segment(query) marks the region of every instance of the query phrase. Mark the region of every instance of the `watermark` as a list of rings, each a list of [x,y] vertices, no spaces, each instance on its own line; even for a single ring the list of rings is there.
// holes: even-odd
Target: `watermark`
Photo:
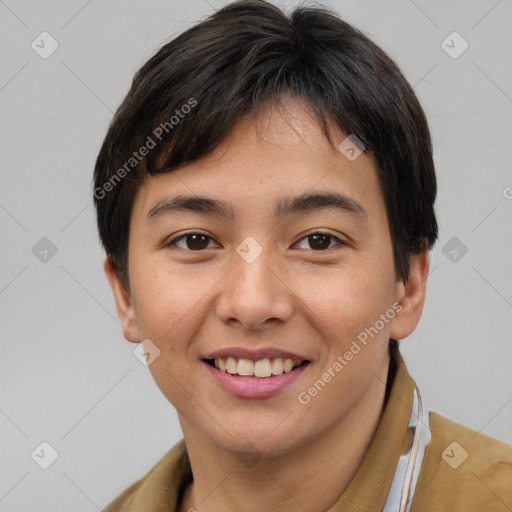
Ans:
[[[56,461],[59,456],[58,452],[55,449],[51,444],[46,441],[42,441],[31,453],[31,458],[43,469],[47,469]]]
[[[344,154],[346,158],[350,161],[354,161],[364,152],[366,148],[364,143],[354,134],[350,134],[339,144],[338,148],[340,152]]]
[[[43,59],[47,59],[58,49],[59,45],[58,41],[50,34],[44,30],[33,40],[31,44],[31,48]]]
[[[458,443],[454,441],[443,451],[441,456],[444,461],[453,469],[457,469],[468,457],[468,452]]]
[[[179,108],[175,110],[175,114],[170,117],[168,121],[162,123],[153,130],[152,135],[148,136],[145,143],[136,151],[134,151],[128,160],[116,172],[110,179],[105,182],[102,187],[96,187],[94,191],[94,197],[101,201],[106,195],[106,193],[112,191],[121,181],[128,174],[137,166],[140,161],[149,154],[150,150],[154,149],[166,133],[167,134],[177,126],[184,117],[191,112],[192,108],[197,107],[197,102],[192,96],[188,101]]]
[[[58,251],[57,247],[48,237],[42,237],[32,248],[32,252],[42,263],[46,263],[52,259]]]
[[[467,247],[460,239],[456,237],[452,237],[442,248],[443,254],[453,263],[458,263],[464,256],[468,251]]]
[[[134,356],[145,366],[150,366],[160,355],[160,350],[158,346],[153,342],[149,339],[145,339],[137,345],[133,352]]]
[[[452,31],[441,43],[441,47],[452,59],[456,59],[460,57],[469,47],[469,43],[463,38],[461,34],[456,31]]]
[[[254,444],[249,442],[243,446],[241,450],[237,454],[237,456],[246,467],[252,467],[257,464],[262,457],[262,454]]]
[[[254,238],[249,236],[242,241],[236,248],[236,252],[249,264],[255,261],[263,251],[263,249],[260,245]]]
[[[298,400],[301,404],[305,405],[309,403],[313,397],[317,396],[319,392],[323,390],[328,383],[340,373],[357,354],[361,352],[362,348],[357,342],[358,341],[365,347],[368,341],[368,335],[372,338],[378,334],[385,326],[391,320],[395,318],[396,314],[402,310],[402,304],[395,302],[385,313],[381,314],[379,318],[372,326],[361,331],[357,337],[357,340],[353,340],[350,347],[343,355],[339,355],[336,360],[308,390],[298,393]]]

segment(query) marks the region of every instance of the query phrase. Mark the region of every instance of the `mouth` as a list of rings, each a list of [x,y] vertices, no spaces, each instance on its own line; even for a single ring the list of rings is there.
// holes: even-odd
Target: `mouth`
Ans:
[[[306,358],[304,354],[289,351],[276,347],[261,347],[257,349],[249,349],[245,347],[225,347],[202,355],[200,359],[203,364],[202,367],[213,381],[225,391],[239,398],[250,399],[268,398],[280,394],[300,380],[302,375],[309,370],[314,361]]]
[[[232,356],[226,357],[206,358],[202,360],[212,367],[222,372],[227,374],[255,379],[266,379],[293,372],[310,364],[308,359],[300,360],[288,358],[274,357],[272,358],[268,357],[256,360],[244,358],[239,358]]]

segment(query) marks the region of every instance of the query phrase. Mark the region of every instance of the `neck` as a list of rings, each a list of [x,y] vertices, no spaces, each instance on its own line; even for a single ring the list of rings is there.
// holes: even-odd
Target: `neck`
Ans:
[[[248,467],[235,455],[214,445],[184,419],[180,417],[194,480],[186,489],[180,505],[180,512],[194,511],[207,512],[219,511],[258,512],[265,510],[283,509],[292,512],[324,512],[334,505],[347,488],[357,472],[373,439],[384,408],[386,383],[389,365],[388,355],[364,397],[342,422],[307,444],[295,447],[281,456],[260,459],[257,463]]]

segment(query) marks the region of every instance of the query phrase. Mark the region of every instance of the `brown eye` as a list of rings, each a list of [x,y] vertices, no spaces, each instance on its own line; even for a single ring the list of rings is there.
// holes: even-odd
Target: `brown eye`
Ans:
[[[211,237],[202,233],[194,232],[190,232],[181,235],[169,241],[164,245],[167,247],[177,246],[185,250],[192,251],[200,251],[208,248],[208,243],[213,240]],[[316,232],[303,237],[299,243],[305,240],[308,240],[308,247],[304,248],[316,251],[324,251],[332,247],[330,242],[336,241],[338,245],[347,245],[343,241],[331,234],[322,232]],[[182,241],[185,241],[184,246],[179,244],[178,242],[182,243]]]
[[[209,240],[212,240],[211,237],[201,233],[196,233],[192,232],[190,233],[186,233],[172,240],[165,244],[167,247],[175,245],[186,250],[193,251],[199,251],[207,248]],[[180,240],[185,240],[185,247],[177,245],[177,242],[182,241]]]
[[[325,249],[329,247],[330,243],[330,236],[325,234],[315,234],[308,237],[310,241],[310,246],[314,249]]]
[[[187,247],[192,250],[200,250],[206,248],[209,242],[205,241],[208,237],[202,234],[192,234],[185,237],[187,243]]]
[[[338,243],[338,245],[346,245],[343,241],[333,235],[327,233],[319,232],[317,233],[313,233],[306,236],[301,240],[308,240],[308,247],[304,247],[307,249],[311,249],[315,251],[321,251],[330,248],[330,244],[332,240],[336,240]]]

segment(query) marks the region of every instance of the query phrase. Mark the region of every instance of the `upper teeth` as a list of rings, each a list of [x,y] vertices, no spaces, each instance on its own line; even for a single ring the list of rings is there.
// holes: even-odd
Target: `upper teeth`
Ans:
[[[226,358],[215,358],[214,363],[216,368],[224,372],[231,374],[236,374],[244,376],[267,377],[274,375],[279,375],[285,372],[289,372],[295,367],[301,364],[300,360],[295,363],[292,359],[274,358],[271,360],[267,358],[255,361],[248,359],[240,359],[230,356]]]

